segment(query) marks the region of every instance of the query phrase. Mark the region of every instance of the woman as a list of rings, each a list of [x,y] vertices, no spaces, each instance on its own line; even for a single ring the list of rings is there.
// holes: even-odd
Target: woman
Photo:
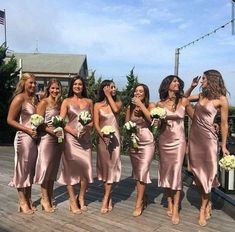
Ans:
[[[8,124],[15,128],[17,131],[14,143],[15,153],[15,163],[14,176],[12,181],[10,185],[17,188],[18,192],[19,204],[19,212],[27,214],[33,214],[35,209],[32,207],[31,194],[31,187],[33,183],[34,174],[37,155],[37,147],[36,143],[37,131],[32,129],[30,122],[30,118],[35,112],[36,108],[37,100],[35,96],[36,82],[34,75],[29,73],[24,73],[18,83],[9,109],[7,120]]]
[[[136,135],[138,138],[138,148],[130,148],[130,155],[132,166],[132,176],[136,181],[137,197],[136,204],[135,208],[133,212],[133,216],[136,217],[141,215],[147,203],[145,192],[147,184],[151,183],[149,171],[151,163],[153,159],[155,146],[154,145],[154,140],[153,135],[149,129],[152,120],[150,114],[150,110],[156,106],[152,103],[149,103],[149,91],[148,87],[144,84],[137,84],[135,87],[131,96],[131,103],[129,108],[127,109],[125,121],[127,122],[130,121],[136,123]]]
[[[214,119],[218,112],[220,112],[221,120],[221,137],[222,135],[221,149],[224,156],[230,153],[229,152],[226,147],[228,128],[228,101],[226,96],[227,92],[221,73],[216,70],[209,70],[204,72],[201,83],[202,92],[195,96],[190,96],[191,100],[197,101],[190,131],[189,146],[189,158],[192,171],[195,177],[195,181],[201,192],[201,202],[198,225],[204,226],[207,224],[206,220],[210,218],[211,204],[209,200],[210,198],[211,188],[218,186],[218,182],[216,178],[217,170],[218,139],[214,124]]]
[[[45,120],[43,129],[44,131],[41,135],[40,143],[38,148],[38,156],[36,166],[34,182],[41,185],[41,203],[42,209],[48,212],[54,212],[52,202],[54,181],[56,180],[63,148],[63,143],[58,143],[58,137],[61,136],[61,132],[54,132],[55,128],[52,123],[52,117],[58,116],[60,112],[60,108],[61,104],[60,97],[62,87],[60,82],[52,78],[49,82],[45,91],[45,95],[37,107],[37,114],[43,116]]]
[[[58,182],[62,184],[67,185],[67,190],[69,195],[70,205],[69,209],[75,214],[79,214],[83,211],[87,211],[87,207],[85,203],[85,194],[87,189],[88,183],[93,183],[92,170],[92,156],[91,151],[90,130],[93,125],[92,119],[88,124],[84,126],[78,121],[78,117],[81,112],[89,112],[92,116],[93,108],[93,104],[91,100],[87,98],[87,95],[85,83],[81,76],[77,75],[71,81],[68,96],[63,102],[61,108],[60,116],[65,119],[68,118],[68,121],[64,129],[65,131],[65,139],[64,152],[62,155],[62,169],[60,177]],[[76,199],[74,189],[74,185],[80,182],[80,190],[79,194]]]
[[[97,149],[97,165],[96,163],[97,170],[97,174],[98,180],[102,180],[104,183],[104,188],[105,192],[101,208],[101,213],[106,213],[112,211],[112,200],[110,194],[111,194],[112,184],[120,181],[121,172],[120,149],[120,137],[118,121],[118,114],[122,106],[122,102],[116,99],[116,88],[114,82],[111,80],[105,80],[100,84],[99,97],[98,101],[94,107],[94,122],[96,130],[98,134]],[[107,138],[101,131],[102,128],[107,125],[114,126],[115,130],[114,135],[112,139]]]
[[[167,201],[167,215],[171,218],[172,224],[178,224],[180,219],[179,216],[179,206],[180,196],[182,188],[182,167],[186,149],[186,145],[184,125],[185,110],[191,118],[193,114],[193,109],[187,98],[183,97],[183,93],[184,83],[178,76],[173,75],[169,75],[163,79],[159,89],[159,94],[160,100],[156,105],[165,109],[167,114],[165,119],[162,123],[159,138],[159,150],[160,158],[159,169],[159,173],[158,177],[159,187],[163,187],[165,190]]]

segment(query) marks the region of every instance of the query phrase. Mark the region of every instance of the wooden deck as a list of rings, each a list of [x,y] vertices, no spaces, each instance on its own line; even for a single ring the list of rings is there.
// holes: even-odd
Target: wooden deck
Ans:
[[[103,215],[99,212],[103,193],[103,184],[96,180],[90,186],[86,196],[86,201],[88,205],[88,211],[80,215],[75,215],[68,211],[68,197],[65,186],[55,185],[55,199],[57,204],[58,210],[54,213],[49,214],[41,211],[39,203],[40,199],[40,188],[36,185],[33,186],[33,200],[35,205],[38,205],[38,211],[33,215],[25,215],[17,212],[17,193],[15,189],[8,186],[10,180],[13,173],[14,152],[12,147],[0,147],[0,232],[7,231],[15,232],[22,231],[43,231],[47,232],[52,231],[110,231],[114,232],[119,231],[127,231],[131,232],[142,231],[152,231],[167,232],[188,231],[192,232],[197,231],[225,232],[234,231],[235,221],[221,210],[221,203],[217,201],[214,205],[213,215],[206,227],[202,228],[197,223],[199,195],[193,186],[189,187],[185,186],[182,195],[181,214],[181,220],[179,225],[172,225],[166,213],[165,202],[162,189],[157,187],[157,161],[154,161],[151,168],[151,175],[153,183],[149,185],[147,191],[150,199],[150,203],[147,208],[140,217],[135,218],[131,215],[135,204],[136,193],[133,179],[130,177],[131,173],[131,167],[129,157],[122,156],[122,181],[114,187],[112,195],[115,204],[113,212]],[[77,185],[76,189],[78,192],[79,188]],[[94,155],[94,165],[95,163],[95,153]]]

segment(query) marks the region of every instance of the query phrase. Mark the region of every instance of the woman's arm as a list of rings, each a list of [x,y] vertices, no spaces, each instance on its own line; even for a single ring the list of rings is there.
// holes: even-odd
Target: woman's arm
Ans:
[[[90,105],[90,109],[92,117],[92,121],[87,125],[87,127],[92,128],[94,124],[94,115],[93,111],[94,113],[94,108],[93,103],[91,99],[88,99],[88,104]]]
[[[24,103],[24,99],[22,96],[18,95],[12,100],[12,101],[10,106],[7,119],[7,123],[11,126],[20,131],[22,131],[26,133],[32,137],[36,137],[37,135],[37,134],[36,130],[32,130],[32,129],[21,124],[17,121],[22,107],[23,101]]]
[[[119,112],[122,106],[122,102],[120,101],[115,102],[112,97],[111,93],[111,89],[110,86],[105,86],[103,90],[104,90],[104,93],[109,104],[112,110],[115,114]]]
[[[95,103],[94,108],[94,125],[97,132],[99,136],[103,139],[103,134],[101,133],[101,129],[99,123],[99,113],[100,103]]]
[[[198,84],[201,77],[202,76],[195,76],[197,77],[193,78],[191,85],[189,89],[185,91],[184,95],[185,97],[189,97],[194,89]]]
[[[230,154],[226,147],[228,132],[228,101],[226,97],[225,96],[221,96],[223,97],[220,97],[221,105],[221,129],[222,141],[221,146],[223,154],[223,156]]]
[[[70,100],[66,99],[62,102],[60,113],[60,116],[64,119],[66,118],[67,114],[67,112],[69,101]],[[77,137],[77,133],[76,129],[72,128],[66,124],[64,128],[65,131],[69,133],[75,137]]]
[[[126,122],[130,121],[130,115],[131,117],[130,112],[130,107],[128,107],[126,112],[125,121]]]
[[[182,101],[182,105],[185,106],[186,113],[187,113],[191,120],[193,118],[194,110],[194,109],[191,104],[189,100],[187,98],[183,98]]]

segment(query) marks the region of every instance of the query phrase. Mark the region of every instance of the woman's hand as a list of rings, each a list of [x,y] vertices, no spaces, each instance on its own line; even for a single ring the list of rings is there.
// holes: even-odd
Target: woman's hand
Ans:
[[[60,130],[55,132],[54,131],[54,135],[58,138],[62,136],[63,134],[64,133]]]
[[[195,76],[197,77],[193,78],[191,85],[192,86],[190,87],[194,89],[198,84],[201,78],[201,76]]]
[[[223,157],[225,157],[225,156],[230,154],[230,153],[227,149],[226,147],[221,147],[222,153],[223,153]]]
[[[132,104],[136,105],[137,107],[141,107],[143,104],[139,98],[135,97],[134,96],[131,100]]]
[[[107,96],[111,95],[111,90],[110,86],[105,86],[103,89],[105,96]]]
[[[110,137],[108,136],[104,136],[103,134],[102,138],[104,142],[106,145],[106,147],[108,147],[111,141],[110,142]]]
[[[30,128],[28,128],[26,132],[26,133],[32,137],[33,139],[37,138],[37,131]]]
[[[155,127],[155,128],[159,128],[161,124],[161,120],[158,118],[153,118],[151,125]]]

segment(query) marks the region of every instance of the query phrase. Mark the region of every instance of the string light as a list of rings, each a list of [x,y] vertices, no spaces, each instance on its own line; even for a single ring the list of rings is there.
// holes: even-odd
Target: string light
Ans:
[[[233,19],[221,26],[215,29],[209,33],[205,34],[202,36],[187,44],[182,46],[182,47],[179,48],[179,50],[181,50],[191,45],[193,45],[197,42],[203,39],[207,36],[209,36],[215,33],[219,30],[224,28],[231,23],[234,23],[235,22],[235,18],[233,18]],[[235,1],[235,0],[232,0],[234,1]]]

